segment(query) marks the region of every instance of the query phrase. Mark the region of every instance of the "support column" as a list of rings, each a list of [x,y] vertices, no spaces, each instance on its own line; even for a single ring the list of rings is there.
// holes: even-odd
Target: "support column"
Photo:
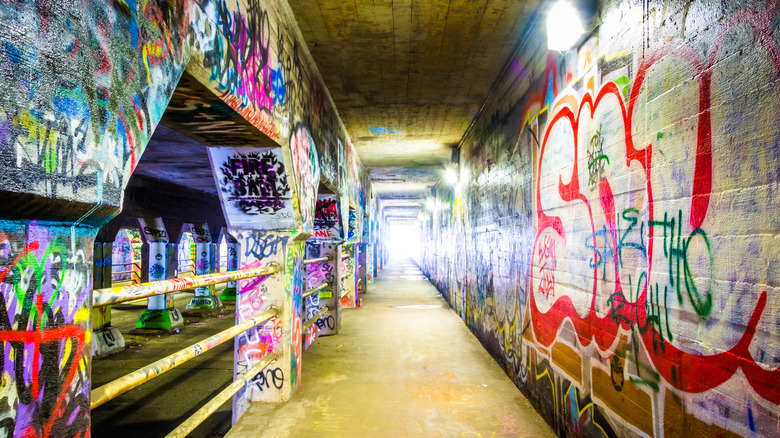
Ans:
[[[69,436],[88,435],[90,424],[91,350],[91,292],[93,284],[93,261],[94,241],[98,228],[75,223],[17,220],[0,220],[0,350],[2,381],[0,388],[0,425],[8,436]]]
[[[365,246],[367,246],[366,254],[367,264],[367,283],[373,283],[375,275],[375,261],[374,256],[375,252],[374,249],[375,245],[369,243]]]
[[[147,248],[148,268],[146,274],[149,282],[168,279],[168,233],[161,218],[139,218],[141,229]],[[174,308],[173,294],[165,294],[148,298],[147,310],[143,312],[136,324],[136,328],[143,329],[161,329],[171,331],[184,328],[184,321],[179,310]]]
[[[92,308],[92,322],[93,334],[92,353],[94,357],[102,357],[115,352],[125,349],[125,339],[117,327],[111,327],[111,305],[98,307]],[[93,288],[108,288],[112,286],[112,266],[113,242],[95,242],[93,254],[94,265],[93,276]]]
[[[341,304],[342,308],[354,308],[358,307],[358,297],[356,267],[356,244],[345,244],[340,246],[342,247],[340,264],[341,296]]]
[[[252,380],[233,397],[233,418],[234,424],[253,401],[280,402],[289,400],[297,388],[300,380],[302,344],[302,295],[305,278],[305,270],[303,265],[304,243],[293,239],[294,232],[256,231],[245,231],[231,230],[243,249],[240,254],[242,269],[257,268],[277,264],[282,270],[268,277],[239,280],[236,307],[236,322],[239,323],[274,308],[278,310],[277,318],[237,336],[235,340],[235,377],[245,372],[269,352],[279,353],[279,359]]]
[[[227,271],[229,272],[238,270],[240,245],[230,234],[226,234],[227,246]],[[227,287],[223,291],[220,297],[221,301],[235,301],[237,294],[237,281],[232,281],[227,283]]]
[[[357,283],[358,297],[361,297],[367,293],[368,265],[368,249],[369,245],[366,243],[360,243],[357,246],[358,259],[357,257]],[[360,298],[358,298],[358,306],[360,306]]]
[[[341,325],[341,301],[338,292],[340,288],[340,259],[341,245],[326,241],[309,240],[306,244],[306,258],[317,258],[327,256],[331,257],[330,261],[311,264],[306,267],[306,289],[314,288],[324,282],[329,282],[329,287],[322,290],[307,298],[304,304],[304,322],[313,317],[323,308],[327,306],[329,310],[304,334],[306,341],[306,348],[320,335],[334,335],[339,333]]]
[[[211,273],[212,260],[211,253],[211,237],[207,223],[193,223],[191,226],[191,233],[196,246],[195,255],[195,275],[205,275]],[[195,288],[195,295],[187,305],[187,309],[219,309],[223,307],[219,297],[214,295],[214,286],[206,286]]]

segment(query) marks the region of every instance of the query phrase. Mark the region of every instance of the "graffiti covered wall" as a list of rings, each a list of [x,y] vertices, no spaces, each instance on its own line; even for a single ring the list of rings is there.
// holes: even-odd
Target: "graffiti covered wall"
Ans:
[[[420,261],[425,272],[529,399],[561,436],[777,436],[780,432],[780,341],[780,309],[778,189],[780,185],[780,50],[777,1],[722,2],[718,6],[705,2],[634,2],[602,1],[599,27],[579,50],[554,54],[546,52],[543,28],[534,29],[500,78],[490,101],[462,141],[460,181],[454,188],[438,188],[436,206],[421,226],[430,237]]]
[[[293,204],[299,228],[311,233],[320,175],[340,192],[355,189],[354,204],[369,194],[362,166],[303,41],[287,2],[270,0],[191,0],[112,2],[101,0],[47,2],[0,0],[0,73],[5,88],[0,97],[0,197],[5,207],[0,217],[46,218],[99,226],[118,213],[128,181],[163,114],[185,70],[214,95],[188,96],[193,107],[207,106],[215,96],[285,150],[284,161],[295,170],[289,181],[280,181],[273,187]],[[90,341],[88,310],[91,283],[79,281],[82,262],[91,280],[92,237],[79,226],[68,228],[61,224],[29,226],[0,220],[0,230],[8,236],[0,248],[4,311],[2,326],[3,383],[0,392],[0,430],[11,436],[76,436],[88,429]],[[247,190],[243,207],[250,210],[267,207],[269,200]],[[297,288],[305,281],[299,264],[304,244],[298,243],[291,276]],[[285,376],[294,383],[300,366],[298,355],[292,359],[296,373]],[[194,116],[202,116],[191,108],[178,109]],[[218,135],[229,135],[230,122]],[[217,123],[198,121],[214,130]]]
[[[159,121],[162,117],[185,69],[214,95],[206,96],[187,95],[186,106],[174,110],[186,113],[193,131],[206,126],[215,141],[232,135],[230,117],[223,114],[218,123],[204,123],[203,115],[193,109],[208,106],[209,98],[217,97],[265,135],[291,151],[290,164],[296,169],[290,181],[292,201],[298,206],[304,227],[310,230],[320,175],[333,186],[350,193],[355,205],[369,195],[363,168],[301,36],[289,5],[285,1],[255,0],[232,2],[221,0],[185,0],[120,3],[92,0],[86,3],[36,1],[23,3],[1,0],[0,11],[0,70],[7,90],[0,97],[0,192],[40,197],[73,210],[66,200],[101,206],[89,213],[99,221],[119,211],[124,189]],[[68,213],[75,221],[84,212]],[[55,207],[46,211],[57,216]],[[212,131],[222,125],[223,132]]]
[[[0,371],[3,375],[0,390],[0,429],[4,436],[80,436],[89,435],[91,331],[90,321],[93,243],[97,230],[86,227],[72,227],[49,223],[0,221]]]

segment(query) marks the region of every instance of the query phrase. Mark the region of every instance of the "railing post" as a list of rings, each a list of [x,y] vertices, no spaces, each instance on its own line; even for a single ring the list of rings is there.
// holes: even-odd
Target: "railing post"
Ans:
[[[320,309],[327,306],[329,310],[309,330],[319,335],[328,335],[339,334],[341,323],[341,302],[339,294],[340,288],[340,259],[341,245],[326,241],[309,240],[306,244],[306,259],[330,256],[330,260],[311,264],[306,267],[306,289],[311,289],[326,281],[330,286],[306,298],[304,305],[305,310],[304,321],[308,320],[318,313]],[[304,333],[308,340],[317,337],[311,334]],[[308,348],[309,341],[305,347]]]
[[[300,379],[302,328],[302,295],[305,278],[305,270],[303,265],[304,245],[303,241],[294,240],[295,232],[230,230],[230,234],[236,237],[241,246],[240,259],[241,269],[257,268],[277,263],[280,267],[279,273],[268,277],[238,281],[238,294],[236,302],[237,324],[275,307],[279,312],[275,321],[247,331],[235,338],[235,356],[234,377],[245,372],[254,365],[267,353],[273,351],[279,355],[279,360],[252,380],[234,396],[233,411],[233,422],[237,420],[253,401],[278,402],[289,400],[296,389]]]
[[[356,262],[356,244],[342,244],[340,267],[341,295],[341,304],[342,308],[356,308],[359,304],[359,300],[357,287]]]
[[[211,273],[211,263],[212,259],[211,254],[211,235],[207,223],[193,223],[191,226],[191,233],[196,246],[195,261],[195,275],[204,275]],[[195,295],[187,305],[187,309],[217,309],[223,307],[219,297],[214,295],[214,286],[205,286],[196,288]]]
[[[169,239],[167,231],[161,218],[139,218],[142,233],[147,247],[148,267],[147,275],[148,281],[164,280],[168,278],[168,244]],[[167,294],[148,298],[147,310],[143,312],[136,324],[136,328],[147,329],[161,329],[170,331],[183,328],[185,324],[180,312],[174,308],[173,294]]]

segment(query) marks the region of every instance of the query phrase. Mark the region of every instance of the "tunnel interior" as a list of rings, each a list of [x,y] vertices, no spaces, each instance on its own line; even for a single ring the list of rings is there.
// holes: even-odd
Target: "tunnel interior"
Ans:
[[[164,436],[204,405],[183,403],[202,382],[204,400],[238,384],[196,436],[252,433],[259,410],[279,420],[261,425],[280,437],[295,427],[270,411],[298,412],[313,429],[348,436],[362,430],[390,435],[533,434],[524,413],[532,413],[547,433],[565,437],[780,436],[780,252],[780,196],[780,11],[777,0],[710,1],[554,0],[343,1],[337,0],[222,0],[46,2],[0,0],[0,291],[0,436],[138,436],[147,427]],[[186,365],[135,392],[103,388],[134,369],[146,379],[167,367],[154,361],[191,343]],[[365,411],[361,416],[321,403],[311,409],[309,369]],[[379,390],[349,386],[379,362],[359,361],[366,352],[387,362],[387,382]],[[500,373],[489,385],[462,377],[473,363]],[[373,396],[388,406],[385,418],[355,396]],[[444,424],[440,430],[408,413],[412,410]],[[506,410],[486,404],[490,398],[511,404]]]

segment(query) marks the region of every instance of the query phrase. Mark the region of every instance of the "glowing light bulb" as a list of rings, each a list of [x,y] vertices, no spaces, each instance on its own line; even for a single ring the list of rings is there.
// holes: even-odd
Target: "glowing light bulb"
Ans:
[[[454,168],[449,168],[446,170],[445,177],[448,184],[453,185],[457,183],[458,181],[458,175]]]
[[[547,22],[548,49],[561,51],[570,49],[585,31],[579,17],[577,10],[566,0],[560,0],[552,6],[548,14]]]

